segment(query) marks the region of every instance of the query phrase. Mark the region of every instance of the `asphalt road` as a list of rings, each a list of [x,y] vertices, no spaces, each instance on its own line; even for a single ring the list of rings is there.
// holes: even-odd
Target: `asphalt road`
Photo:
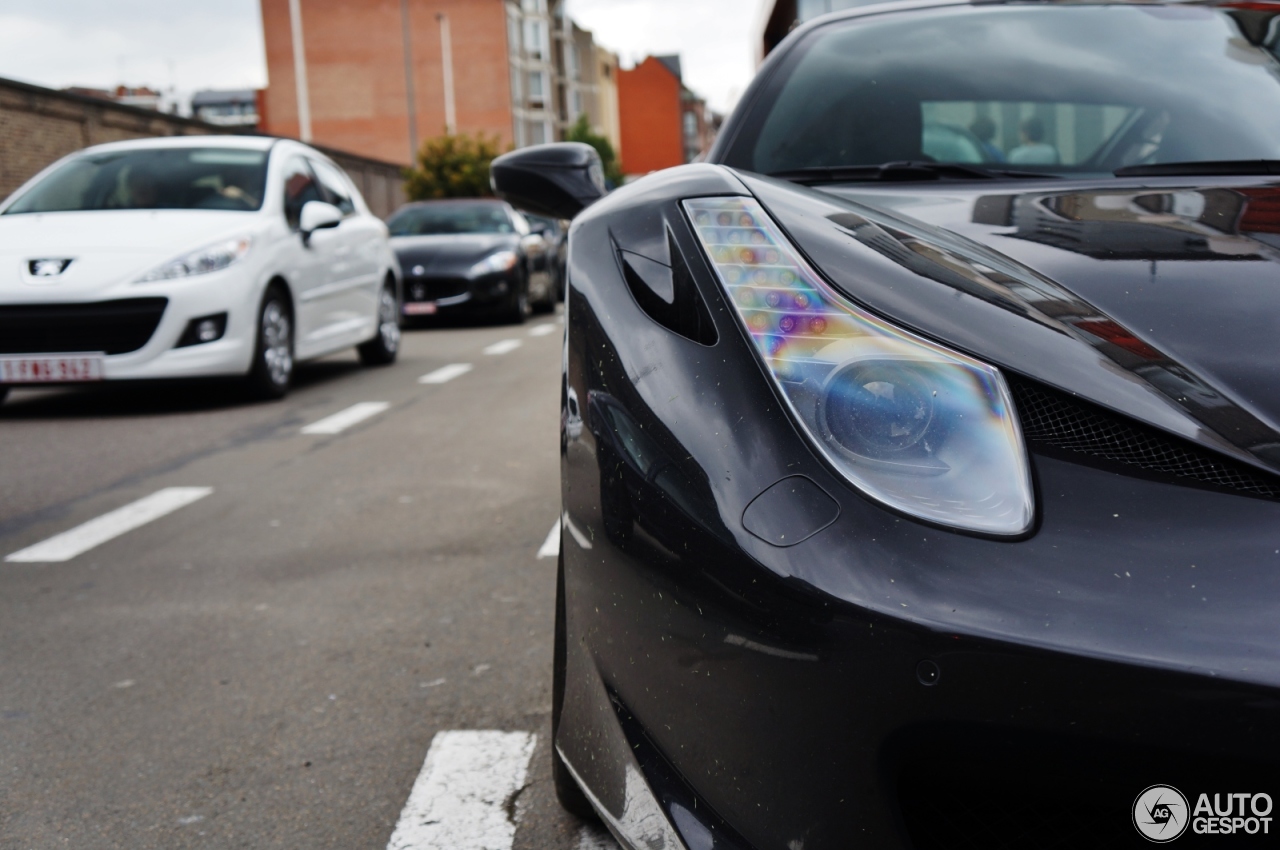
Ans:
[[[413,790],[419,802],[455,781],[418,781],[437,732],[495,729],[526,747],[497,802],[458,817],[486,816],[514,848],[578,848],[615,846],[559,809],[551,791],[548,756],[555,557],[536,557],[558,516],[558,376],[563,326],[542,316],[523,327],[468,327],[409,331],[396,366],[363,370],[351,351],[301,368],[295,393],[281,403],[247,404],[233,387],[214,384],[14,392],[0,410],[0,557],[0,728],[0,848],[386,848]],[[388,405],[336,434],[304,433],[305,427],[369,401]],[[184,503],[131,528],[118,511],[164,491]],[[423,384],[418,379],[454,363],[473,367],[443,383]],[[430,847],[431,836],[410,828],[398,847]],[[48,560],[49,552],[71,553],[114,529],[117,535],[65,560]]]

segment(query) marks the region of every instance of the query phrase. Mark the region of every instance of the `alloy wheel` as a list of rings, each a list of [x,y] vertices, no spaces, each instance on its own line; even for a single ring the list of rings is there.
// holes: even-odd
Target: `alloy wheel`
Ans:
[[[279,387],[289,384],[293,367],[291,332],[291,322],[287,310],[276,300],[270,300],[263,309],[261,329],[262,339],[262,357],[271,381]]]

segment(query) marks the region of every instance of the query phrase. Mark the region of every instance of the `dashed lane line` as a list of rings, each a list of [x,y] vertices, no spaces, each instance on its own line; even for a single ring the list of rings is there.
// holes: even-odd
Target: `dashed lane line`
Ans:
[[[558,330],[558,325],[554,323],[544,323],[534,327],[528,332],[529,336],[538,337],[548,335]]]
[[[470,363],[455,363],[447,365],[422,376],[417,380],[421,384],[441,384],[446,383],[471,371],[473,367]]]
[[[557,520],[537,552],[536,557],[538,559],[558,557],[560,549],[561,521]]]
[[[213,487],[171,487],[163,489],[46,540],[6,556],[5,562],[34,563],[64,562],[130,531],[138,528],[212,494]]]
[[[387,846],[388,850],[511,850],[517,825],[508,815],[505,804],[514,794],[525,786],[529,763],[536,743],[536,734],[527,732],[479,731],[441,731],[433,738],[424,763]]]
[[[522,346],[522,341],[518,339],[506,339],[494,343],[484,348],[483,353],[487,355],[502,355],[518,349]]]
[[[331,435],[340,433],[350,427],[385,411],[390,407],[389,403],[383,402],[361,402],[339,412],[304,427],[300,433],[311,435]]]

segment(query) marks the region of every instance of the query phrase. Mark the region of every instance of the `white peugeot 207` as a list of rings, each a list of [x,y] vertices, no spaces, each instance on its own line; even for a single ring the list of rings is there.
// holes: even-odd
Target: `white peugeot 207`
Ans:
[[[355,345],[364,364],[390,364],[399,348],[399,270],[384,223],[373,215],[346,174],[320,151],[290,140],[246,137],[189,137],[112,143],[89,148],[54,163],[0,204],[0,401],[14,385],[241,375],[258,397],[277,398],[288,392],[295,363]]]

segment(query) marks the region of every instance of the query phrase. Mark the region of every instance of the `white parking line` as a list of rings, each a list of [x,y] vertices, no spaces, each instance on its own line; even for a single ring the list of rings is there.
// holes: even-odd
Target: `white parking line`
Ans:
[[[337,413],[306,426],[302,430],[302,434],[317,435],[328,435],[337,434],[358,423],[381,413],[389,408],[389,403],[383,402],[361,402]]]
[[[539,337],[554,333],[559,327],[553,323],[545,323],[533,327],[529,332],[529,336]]]
[[[558,557],[560,548],[560,541],[561,521],[559,519],[551,529],[537,553],[536,558],[541,559],[551,557]]]
[[[522,341],[518,339],[505,339],[492,344],[483,349],[483,353],[487,355],[500,355],[508,353],[522,346]]]
[[[516,825],[505,810],[506,801],[525,785],[528,767],[537,736],[527,732],[476,731],[444,731],[436,734],[388,845],[388,850],[510,850],[514,840]]]
[[[210,495],[214,489],[209,487],[172,487],[160,490],[148,496],[103,515],[63,533],[9,555],[5,558],[6,562],[42,563],[67,561],[108,541]]]
[[[472,370],[472,365],[468,363],[455,363],[447,365],[420,377],[418,381],[422,384],[442,384],[461,376]]]

